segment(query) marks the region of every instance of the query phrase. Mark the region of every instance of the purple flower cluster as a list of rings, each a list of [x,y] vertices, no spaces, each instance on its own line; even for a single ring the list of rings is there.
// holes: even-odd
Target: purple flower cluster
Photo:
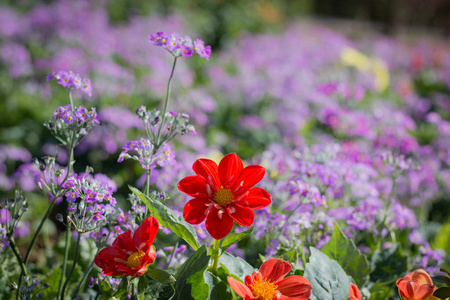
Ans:
[[[54,111],[52,120],[56,122],[55,126],[59,127],[63,127],[62,123],[68,125],[75,124],[79,126],[84,126],[88,124],[92,125],[95,124],[100,124],[99,118],[95,107],[91,107],[91,110],[89,111],[82,105],[73,109],[70,104],[68,105],[59,107],[58,109]]]
[[[118,161],[119,163],[124,161],[126,159],[131,159],[136,160],[140,162],[143,169],[146,170],[154,169],[158,165],[162,167],[169,165],[173,165],[175,162],[175,153],[168,144],[164,144],[162,148],[158,150],[154,154],[154,147],[150,140],[143,138],[139,140],[135,140],[131,141],[124,145],[123,150],[119,156]],[[137,155],[133,154],[130,155],[129,152],[137,153]]]
[[[7,234],[6,228],[0,225],[0,252],[4,250],[9,244],[9,240]],[[0,213],[1,214],[3,214],[3,209]]]
[[[92,87],[91,82],[89,78],[83,78],[78,74],[71,71],[55,71],[46,76],[48,81],[55,79],[58,81],[56,82],[69,90],[80,90],[87,94],[90,98],[92,95]]]
[[[116,200],[112,195],[117,188],[114,182],[102,174],[97,174],[93,176],[89,174],[84,173],[70,176],[63,185],[65,197],[68,203],[67,211],[69,216],[68,218],[73,224],[76,230],[80,233],[93,231],[106,224],[115,213]]]
[[[182,37],[175,33],[169,35],[163,32],[157,32],[149,35],[149,39],[152,44],[160,47],[164,47],[168,51],[175,57],[186,56],[192,56],[195,51],[199,56],[208,60],[211,54],[211,46],[205,46],[204,41],[199,39],[194,41],[188,36]]]

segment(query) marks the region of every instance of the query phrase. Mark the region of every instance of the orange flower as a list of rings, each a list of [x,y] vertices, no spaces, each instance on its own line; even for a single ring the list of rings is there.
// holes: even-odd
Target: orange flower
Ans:
[[[396,283],[400,294],[403,300],[422,300],[426,299],[432,295],[436,288],[436,286],[434,286],[430,276],[426,271],[422,269],[418,269],[406,275],[404,278],[398,279]]]
[[[362,300],[362,296],[360,291],[356,285],[352,283],[351,283],[349,291],[349,300]]]
[[[311,283],[305,278],[299,275],[295,275],[284,278],[290,271],[292,267],[289,263],[280,259],[269,259],[263,263],[258,271],[253,272],[253,274],[245,276],[245,284],[231,277],[227,278],[230,287],[240,296],[246,300],[256,299],[259,300],[270,300],[281,299],[286,300],[290,299],[295,300],[306,300],[310,297],[312,288]]]

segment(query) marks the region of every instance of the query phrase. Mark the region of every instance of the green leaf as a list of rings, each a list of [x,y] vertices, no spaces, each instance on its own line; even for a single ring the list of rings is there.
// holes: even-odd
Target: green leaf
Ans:
[[[251,275],[252,273],[255,269],[245,261],[239,257],[236,257],[228,253],[224,253],[219,259],[219,262],[222,267],[229,276],[233,275],[240,279],[244,281],[246,275]]]
[[[43,299],[54,299],[57,297],[58,289],[62,271],[60,268],[54,268],[49,275],[45,280],[40,282],[46,282],[50,283],[48,288],[41,291],[43,295]]]
[[[129,283],[126,277],[123,277],[121,281],[116,292],[114,294],[115,297],[118,298],[119,298],[123,295],[128,291],[128,287]]]
[[[206,270],[205,275],[205,282],[209,285],[210,289],[210,299],[219,300],[230,300],[232,299],[230,294],[227,290],[228,288],[226,283],[220,280],[220,278],[215,276],[210,272]]]
[[[210,257],[207,253],[206,246],[203,245],[189,258],[186,261],[177,272],[176,277],[175,289],[176,291],[174,299],[184,300],[191,299],[209,299],[210,288],[206,282],[205,284],[205,272],[209,265]]]
[[[331,259],[319,250],[313,247],[310,247],[311,255],[308,263],[306,264],[305,269],[304,277],[310,281],[313,287],[311,298],[313,300],[324,300],[322,299],[337,300],[348,299],[351,279],[337,262]]]
[[[393,281],[401,277],[401,276],[407,269],[407,257],[403,256],[400,249],[398,244],[396,244],[388,249],[382,250],[376,250],[372,256],[370,263],[373,271],[370,275],[370,280],[373,282],[384,282]]]
[[[348,275],[352,276],[358,286],[361,287],[367,283],[371,269],[367,257],[358,250],[353,241],[345,236],[337,223],[335,223],[333,233],[329,242],[322,248],[322,252],[339,263],[344,270]]]
[[[240,233],[233,233],[229,234],[222,240],[221,244],[221,248],[223,252],[234,244],[245,238],[249,236],[254,232],[255,228],[251,228],[247,230]]]
[[[199,249],[199,244],[198,240],[197,235],[192,225],[184,221],[183,217],[177,215],[168,207],[159,201],[156,201],[149,198],[144,194],[137,189],[130,186],[130,190],[136,194],[147,206],[152,216],[154,216],[162,226],[169,228],[178,236],[182,238],[195,250]]]
[[[164,284],[170,284],[175,282],[176,281],[174,277],[169,273],[166,271],[159,269],[151,269],[146,272],[147,275],[155,280]]]
[[[288,260],[289,262],[293,262],[297,257],[298,250],[296,249],[289,251],[282,254],[282,258],[285,260]]]
[[[141,276],[140,278],[139,276],[138,287],[138,294],[143,294],[146,289],[149,285],[149,283],[145,276]]]
[[[393,282],[381,282],[373,285],[370,289],[370,299],[373,300],[385,300],[394,295],[394,291],[392,287]]]
[[[99,287],[101,292],[106,295],[111,295],[112,289],[111,285],[109,283],[105,278],[101,283]]]
[[[440,287],[442,288],[438,288],[434,293],[433,296],[443,299],[446,299],[450,297],[450,287]]]

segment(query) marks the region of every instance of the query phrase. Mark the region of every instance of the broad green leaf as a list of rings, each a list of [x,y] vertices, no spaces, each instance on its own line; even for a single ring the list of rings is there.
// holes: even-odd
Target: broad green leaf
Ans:
[[[145,276],[140,276],[138,280],[138,294],[143,294],[143,293],[149,285],[149,283]]]
[[[450,297],[450,287],[440,287],[442,288],[438,288],[433,294],[434,296],[442,299],[446,299]]]
[[[146,273],[148,276],[159,282],[166,284],[174,283],[176,281],[174,277],[169,273],[166,271],[159,269],[151,269],[146,272]]]
[[[57,297],[58,289],[62,271],[60,268],[54,268],[49,275],[44,281],[40,281],[44,283],[46,282],[50,283],[48,288],[41,291],[43,295],[43,299],[53,299]]]
[[[149,198],[144,194],[137,189],[130,186],[131,191],[135,193],[147,206],[152,216],[154,216],[162,226],[169,228],[178,236],[182,238],[196,251],[200,246],[198,240],[197,235],[192,225],[184,221],[183,217],[177,215],[168,207],[159,201],[155,201]]]
[[[370,263],[373,271],[370,275],[370,280],[373,282],[383,282],[394,281],[402,276],[401,275],[407,271],[407,257],[402,254],[398,244],[396,244],[391,247],[387,249],[383,250],[376,250],[372,256]]]
[[[105,279],[104,279],[99,286],[101,293],[107,295],[111,295],[112,291],[112,288],[108,281]]]
[[[222,240],[221,244],[221,248],[223,252],[234,244],[247,237],[251,235],[255,229],[253,228],[251,228],[247,230],[240,233],[233,233],[229,234]]]
[[[288,260],[289,262],[293,262],[297,257],[298,250],[294,249],[294,250],[289,251],[282,254],[282,258],[285,260]]]
[[[351,281],[351,277],[349,277],[338,263],[330,258],[319,250],[313,247],[310,247],[311,255],[308,263],[306,264],[305,269],[304,277],[310,281],[313,287],[311,297],[312,300],[341,300],[349,298],[349,290]]]
[[[385,300],[394,295],[394,290],[392,286],[394,282],[380,282],[382,283],[377,283],[370,287],[370,299],[373,300]]]
[[[352,276],[358,286],[361,287],[367,283],[371,269],[367,257],[358,250],[353,241],[347,238],[343,233],[337,223],[335,223],[333,233],[329,242],[322,248],[322,252],[339,263],[344,270],[348,275]]]
[[[244,281],[246,275],[251,275],[252,273],[255,269],[245,261],[242,259],[238,257],[236,257],[228,253],[225,253],[220,257],[219,262],[222,267],[229,276],[233,275],[240,279]]]
[[[231,300],[232,298],[230,294],[227,290],[227,285],[225,282],[221,281],[219,277],[214,276],[211,272],[207,271],[206,270],[204,279],[210,288],[210,299],[217,300]]]
[[[433,282],[437,282],[446,284],[446,285],[450,286],[450,277],[444,276],[440,276],[442,275],[438,276],[432,278]]]
[[[206,246],[203,245],[189,258],[186,261],[177,272],[176,277],[175,289],[176,291],[174,299],[184,300],[193,299],[209,299],[209,295],[210,289],[207,283],[205,283],[205,272],[209,265],[210,257],[207,253]]]

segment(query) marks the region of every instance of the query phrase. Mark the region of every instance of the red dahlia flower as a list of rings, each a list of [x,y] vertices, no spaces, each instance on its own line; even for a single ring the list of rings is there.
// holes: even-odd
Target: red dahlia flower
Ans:
[[[295,275],[284,278],[291,271],[291,265],[287,262],[280,259],[269,259],[263,263],[258,271],[253,272],[252,276],[248,275],[245,278],[245,284],[231,277],[226,277],[231,288],[240,296],[245,300],[255,299],[260,300],[265,300],[280,299],[286,300],[290,299],[294,300],[308,300],[311,294],[312,286],[307,279],[299,275]]]
[[[141,276],[146,272],[147,266],[153,263],[157,252],[151,247],[159,228],[159,222],[153,217],[149,217],[135,230],[133,237],[130,230],[120,235],[114,240],[113,245],[102,250],[95,256],[95,264],[102,269],[102,273],[109,276],[119,276],[121,275],[137,277]]]
[[[261,188],[252,187],[263,178],[265,171],[263,167],[256,165],[251,165],[244,168],[241,159],[234,153],[225,156],[218,165],[214,161],[207,159],[199,159],[194,162],[193,169],[196,175],[186,177],[178,183],[179,190],[194,198],[185,205],[183,215],[185,220],[192,224],[200,224],[206,219],[205,225],[207,230],[215,240],[219,240],[226,236],[231,230],[233,226],[233,221],[242,226],[252,226],[254,219],[254,215],[253,210],[260,209],[267,206],[271,203],[271,197],[267,191]]]

